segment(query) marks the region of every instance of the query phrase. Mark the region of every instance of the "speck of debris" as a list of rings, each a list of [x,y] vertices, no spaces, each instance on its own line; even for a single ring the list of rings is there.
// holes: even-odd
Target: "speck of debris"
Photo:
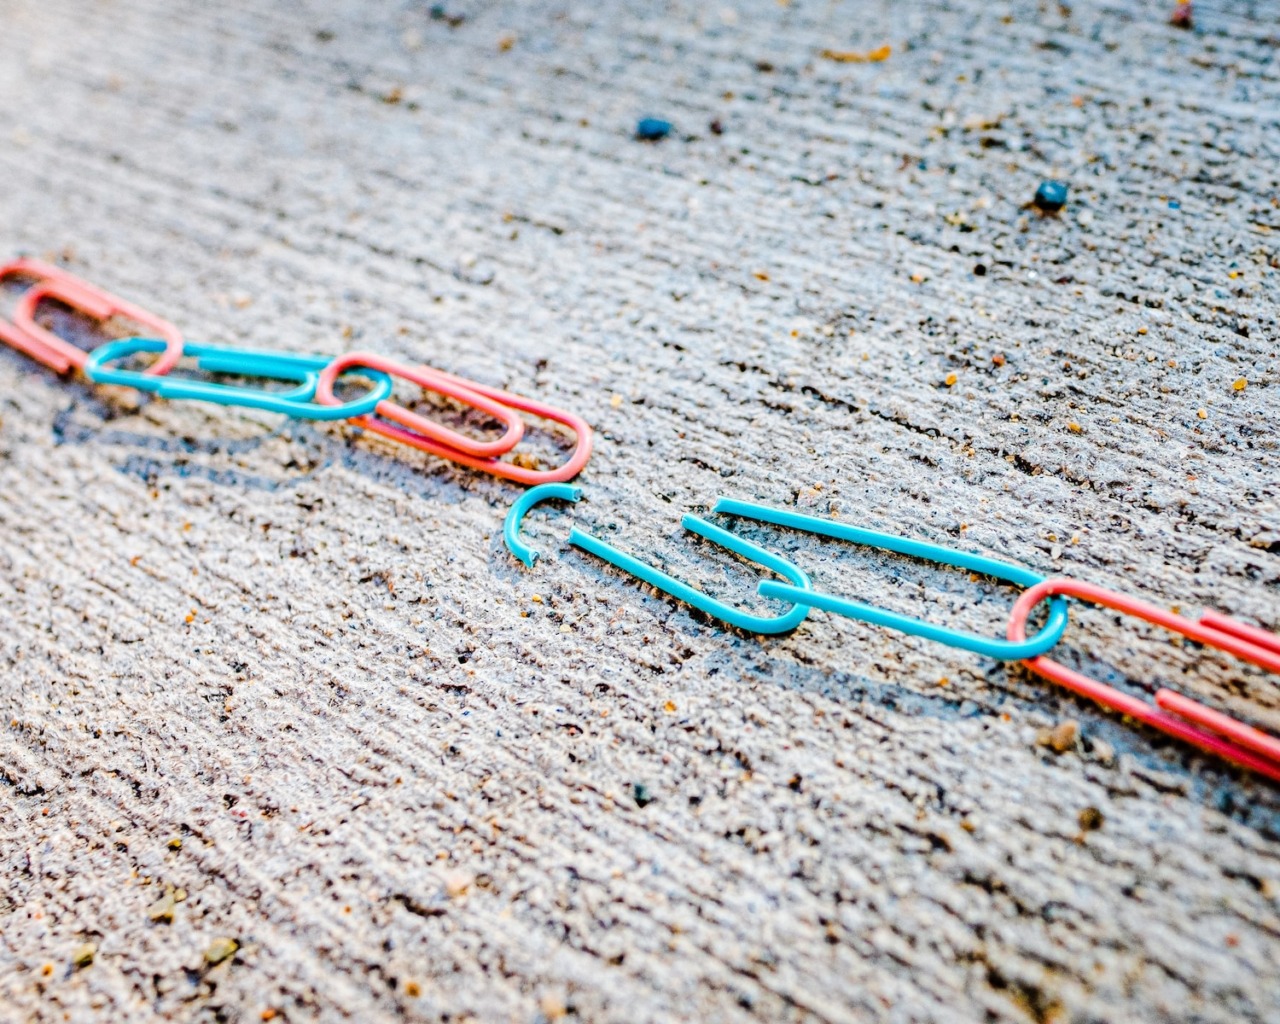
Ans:
[[[1193,18],[1193,4],[1190,2],[1184,2],[1176,5],[1170,17],[1170,24],[1175,27],[1186,30],[1190,30],[1194,27]]]
[[[635,137],[641,141],[658,141],[667,137],[673,130],[673,123],[657,118],[641,118],[636,125]]]
[[[1037,739],[1039,745],[1046,746],[1060,754],[1074,747],[1079,731],[1079,725],[1077,721],[1068,719],[1059,723],[1050,730],[1042,730]]]
[[[1059,211],[1065,206],[1068,196],[1068,186],[1064,183],[1052,180],[1046,180],[1041,183],[1037,189],[1033,201],[1035,206],[1046,212],[1055,213]]]
[[[239,943],[234,939],[222,937],[215,939],[206,949],[204,953],[204,959],[211,966],[216,966],[234,955],[239,949]]]
[[[170,838],[167,844],[170,849],[177,850],[182,848],[183,843],[181,837],[174,837]]]
[[[464,14],[448,12],[446,4],[438,3],[431,6],[429,14],[431,20],[444,22],[451,28],[457,28],[465,22],[466,18]]]
[[[422,991],[421,985],[415,981],[407,981],[404,986],[404,992],[407,998],[416,998],[420,996]]]
[[[87,942],[76,948],[72,954],[71,961],[74,967],[78,969],[82,969],[92,964],[96,955],[97,948],[95,944],[91,942]]]
[[[443,883],[446,894],[452,899],[456,899],[466,894],[475,882],[474,876],[467,872],[458,870],[447,872],[443,878]]]
[[[856,51],[841,51],[830,49],[823,49],[819,54],[821,58],[839,63],[873,63],[885,61],[891,56],[892,50],[890,45],[884,45],[873,50],[864,52]]]
[[[775,69],[775,65],[770,61],[762,59],[755,62],[755,66],[756,70],[765,73],[772,73]]]
[[[539,1006],[542,1016],[548,1021],[554,1022],[563,1019],[569,1012],[563,995],[555,992],[547,992],[539,999]]]
[[[1244,390],[1247,386],[1247,378],[1242,377],[1235,380],[1232,385],[1233,390],[1238,392]]]
[[[508,33],[499,38],[497,46],[499,52],[509,52],[515,45],[517,40],[515,35]]]
[[[148,906],[146,912],[149,919],[158,923],[172,923],[177,899],[172,889]]]
[[[1102,828],[1105,819],[1103,814],[1097,807],[1089,806],[1081,810],[1078,815],[1078,819],[1081,830],[1086,832],[1098,830]]]
[[[977,263],[973,270],[974,275],[981,277],[987,275],[987,269],[986,265],[982,263]]]
[[[718,119],[713,119],[709,124],[709,129],[713,134],[718,136],[723,134],[724,130],[722,122]]]
[[[653,798],[647,785],[640,783],[635,783],[632,788],[633,797],[637,805],[642,808],[652,802]]]

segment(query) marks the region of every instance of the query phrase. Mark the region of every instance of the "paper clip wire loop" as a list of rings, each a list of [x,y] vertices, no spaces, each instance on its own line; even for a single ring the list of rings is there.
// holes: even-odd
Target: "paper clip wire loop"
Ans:
[[[560,423],[575,433],[577,441],[574,451],[565,463],[552,470],[530,469],[494,458],[480,458],[396,426],[370,419],[360,425],[374,432],[431,454],[492,475],[526,485],[568,481],[578,475],[589,461],[592,449],[592,430],[584,419],[554,407],[428,367],[420,367],[421,373],[434,381],[427,386],[437,391],[442,383],[467,391],[469,396],[460,400],[477,406],[476,398],[488,399],[506,407]],[[331,398],[331,382],[322,374],[316,400],[327,403]],[[415,369],[392,363],[397,367],[394,372],[409,379]],[[368,353],[353,353],[351,358],[361,361],[379,358]]]
[[[765,617],[745,613],[699,591],[594,536],[574,527],[570,532],[569,543],[594,555],[622,570],[706,613],[746,631],[764,634],[777,634],[794,630],[809,612],[806,606],[796,603],[783,616]],[[789,561],[693,515],[684,515],[681,522],[685,528],[751,561],[791,580],[794,585],[787,590],[804,594],[811,585],[808,576]]]
[[[205,372],[296,381],[298,388],[276,392],[174,376],[158,377],[141,372],[112,368],[108,364],[141,353],[163,353],[168,343],[158,339],[132,338],[105,344],[92,351],[83,369],[87,377],[97,383],[128,386],[171,400],[181,399],[260,409],[302,419],[335,420],[369,412],[390,395],[393,385],[389,376],[372,370],[361,373],[372,381],[370,390],[358,398],[339,405],[320,405],[313,401],[321,371],[331,363],[329,357],[267,352],[256,352],[206,345],[186,344],[184,354],[197,360],[197,367]]]
[[[1218,756],[1280,782],[1280,740],[1164,687],[1157,691],[1154,704],[1097,681],[1042,655],[1023,662],[1027,668],[1075,693]],[[1027,590],[1013,606],[1007,628],[1009,639],[1019,640],[1025,633],[1026,621],[1034,606],[1052,595],[1066,595],[1131,615],[1280,674],[1280,639],[1216,612],[1205,612],[1198,622],[1097,585],[1065,577],[1046,580]]]
[[[332,395],[333,382],[339,374],[354,367],[364,367],[407,380],[427,390],[452,398],[487,414],[505,425],[505,433],[496,441],[476,441],[417,414],[389,400],[378,403],[376,415],[394,423],[380,422],[371,415],[357,419],[355,425],[415,447],[423,447],[421,442],[426,441],[443,448],[483,459],[507,453],[523,438],[525,424],[511,408],[482,394],[468,382],[452,379],[430,367],[411,367],[374,353],[357,352],[339,356],[322,372],[317,396],[319,401],[327,403]]]
[[[162,375],[168,373],[182,356],[183,336],[176,326],[150,312],[87,283],[66,275],[70,280],[59,278],[46,280],[31,287],[19,298],[12,315],[14,332],[6,332],[4,340],[61,374],[75,367],[83,370],[90,354],[65,340],[35,321],[35,312],[40,302],[47,299],[56,300],[96,320],[105,321],[118,316],[147,328],[165,342],[165,348],[148,369],[148,375]]]
[[[796,588],[766,580],[758,589],[762,595],[795,602],[947,644],[954,647],[1001,660],[1019,660],[1042,653],[1058,642],[1067,626],[1066,600],[1059,599],[1051,605],[1047,622],[1033,639],[1014,642],[958,631],[845,598]],[[711,511],[741,517],[885,550],[967,570],[1025,587],[1041,582],[1042,577],[1023,567],[933,544],[733,499],[720,498]]]
[[[528,567],[533,568],[540,554],[521,539],[520,532],[523,518],[534,506],[546,500],[561,499],[576,503],[582,498],[582,487],[560,483],[551,483],[537,486],[525,492],[516,499],[504,520],[503,537],[508,550]]]

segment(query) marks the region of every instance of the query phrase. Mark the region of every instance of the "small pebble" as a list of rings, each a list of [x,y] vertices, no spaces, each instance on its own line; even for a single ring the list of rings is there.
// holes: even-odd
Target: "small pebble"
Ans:
[[[1234,381],[1232,386],[1234,391],[1243,391],[1247,386],[1247,380],[1242,377]]]
[[[235,939],[222,937],[214,940],[204,952],[204,959],[209,965],[214,966],[221,963],[234,955],[239,950],[239,944]]]
[[[1094,831],[1102,828],[1105,819],[1101,811],[1095,807],[1089,806],[1080,811],[1078,817],[1079,825],[1083,832]]]
[[[653,800],[649,789],[645,784],[639,783],[633,784],[633,797],[637,805],[642,808],[646,806]]]
[[[1037,188],[1034,198],[1034,203],[1038,208],[1047,212],[1058,212],[1066,205],[1068,194],[1068,186],[1064,183],[1047,179]]]
[[[450,871],[445,874],[443,878],[445,892],[452,900],[464,896],[474,883],[474,876],[464,871]]]
[[[1170,18],[1170,24],[1175,27],[1186,30],[1193,28],[1193,5],[1190,1],[1177,4]]]
[[[149,905],[146,912],[150,920],[160,923],[172,923],[176,904],[175,893],[171,890]]]
[[[568,1010],[563,996],[558,993],[550,992],[543,995],[539,1002],[540,1009],[544,1018],[549,1021],[555,1021],[563,1019],[567,1015]]]
[[[986,265],[982,263],[975,264],[973,271],[974,275],[981,277],[987,275],[987,269]]]
[[[636,125],[636,139],[643,141],[656,141],[666,138],[673,129],[673,125],[667,121],[655,118],[643,118]]]
[[[89,966],[94,960],[96,953],[96,945],[91,942],[80,945],[72,954],[71,961],[74,966],[79,969]]]
[[[1064,753],[1075,745],[1079,730],[1078,722],[1068,719],[1059,723],[1050,730],[1044,730],[1037,736],[1037,741],[1040,745],[1049,747],[1057,753]]]

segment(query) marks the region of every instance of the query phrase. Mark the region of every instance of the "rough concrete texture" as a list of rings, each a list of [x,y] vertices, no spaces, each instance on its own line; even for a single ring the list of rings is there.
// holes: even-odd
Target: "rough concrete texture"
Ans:
[[[0,251],[40,253],[180,323],[195,340],[334,353],[358,347],[430,363],[575,409],[600,431],[581,506],[538,509],[527,532],[545,558],[530,572],[505,553],[498,529],[516,488],[346,430],[94,388],[0,351],[0,857],[0,1018],[16,1021],[812,1021],[1259,1022],[1280,1020],[1280,790],[991,661],[816,613],[785,638],[739,635],[563,545],[571,521],[591,526],[733,601],[759,609],[755,570],[681,532],[678,517],[727,493],[956,544],[1193,610],[1205,605],[1280,628],[1277,300],[1280,295],[1280,5],[1259,0],[1198,5],[1193,31],[1169,27],[1167,2],[851,2],[462,4],[330,2],[0,0]],[[1138,690],[1164,682],[1271,728],[1280,727],[1276,681],[1097,610],[1076,610],[1061,657]],[[741,522],[733,528],[792,555],[825,587],[998,634],[1011,596],[965,576]],[[1060,217],[1025,204],[1050,175],[1072,187]],[[652,145],[630,137],[647,113],[674,121],[672,137]],[[888,61],[848,64],[821,55],[887,44]]]

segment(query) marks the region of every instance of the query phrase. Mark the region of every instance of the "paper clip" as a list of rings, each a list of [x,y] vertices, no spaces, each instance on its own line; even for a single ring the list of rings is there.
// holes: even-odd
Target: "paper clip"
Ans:
[[[521,539],[520,532],[524,516],[536,505],[544,500],[557,499],[578,502],[582,496],[582,488],[575,485],[559,483],[538,485],[525,492],[513,504],[504,521],[503,537],[508,550],[528,567],[533,568],[539,554]]]
[[[207,345],[185,344],[183,354],[196,360],[197,367],[205,372],[299,382],[295,389],[276,392],[174,376],[159,377],[140,372],[113,368],[107,364],[141,353],[164,353],[168,343],[158,339],[132,338],[103,344],[90,353],[83,370],[88,378],[96,383],[123,385],[168,399],[182,399],[261,409],[303,419],[334,420],[370,412],[390,395],[394,384],[388,375],[372,370],[361,373],[373,383],[368,393],[340,405],[316,404],[314,397],[322,370],[332,362],[328,357],[268,352],[255,352]]]
[[[1042,655],[1023,662],[1032,671],[1105,707],[1131,717],[1207,751],[1280,782],[1280,740],[1166,688],[1158,689],[1153,704],[1090,678]],[[1006,634],[1015,641],[1024,637],[1027,618],[1035,606],[1051,595],[1065,595],[1113,609],[1164,628],[1257,665],[1273,673],[1280,673],[1280,638],[1216,612],[1205,611],[1198,622],[1106,588],[1065,577],[1046,580],[1027,590],[1012,607]]]
[[[569,543],[594,555],[622,570],[706,613],[746,631],[764,634],[777,634],[794,630],[806,616],[809,608],[796,602],[789,611],[780,616],[764,617],[745,613],[707,595],[599,539],[574,527],[569,535]],[[697,516],[686,514],[682,519],[683,527],[754,563],[792,580],[794,586],[786,588],[789,592],[806,593],[811,584],[808,576],[790,562]]]
[[[1033,639],[1013,642],[955,630],[840,597],[768,581],[760,583],[760,595],[794,602],[945,643],[951,646],[1001,660],[1019,660],[1045,652],[1060,640],[1067,626],[1067,606],[1063,598],[1051,603],[1048,620]],[[888,551],[959,568],[1024,587],[1042,582],[1042,577],[1020,566],[924,542],[737,500],[721,497],[711,511],[742,517]]]
[[[440,372],[428,367],[410,367],[374,353],[358,352],[339,356],[326,367],[321,376],[317,399],[322,402],[330,401],[333,383],[339,374],[353,368],[364,367],[407,380],[427,390],[452,398],[487,414],[503,423],[507,430],[495,441],[477,441],[431,421],[389,400],[380,401],[374,411],[377,416],[394,423],[381,422],[372,414],[355,419],[355,425],[416,447],[422,447],[424,441],[443,448],[482,458],[504,454],[512,449],[523,438],[524,423],[512,409],[479,393],[469,384],[448,379]]]
[[[22,294],[13,311],[11,328],[3,332],[3,340],[61,374],[74,367],[83,369],[89,354],[36,322],[35,313],[40,302],[47,299],[55,300],[98,321],[105,321],[118,316],[147,328],[165,341],[165,349],[146,371],[152,375],[163,375],[174,367],[182,355],[183,337],[177,327],[152,313],[64,272],[58,271],[56,276],[47,276]],[[12,273],[29,274],[32,270],[31,261],[19,261]],[[35,269],[56,270],[37,263]]]
[[[387,360],[385,365],[396,367],[387,371],[412,380],[417,372],[432,382],[421,385],[448,395],[443,389],[445,385],[459,390],[459,400],[488,411],[478,400],[489,400],[509,410],[516,410],[560,423],[575,433],[577,440],[574,452],[564,464],[552,470],[529,469],[494,458],[476,457],[450,445],[442,444],[414,431],[369,418],[358,424],[371,431],[429,453],[496,476],[526,485],[568,481],[580,473],[590,458],[592,446],[592,430],[586,422],[574,414],[516,395],[428,367],[411,368]],[[332,401],[332,376],[330,370],[322,373],[316,399],[322,402]],[[361,364],[381,358],[368,353],[355,353],[343,358]],[[498,417],[507,422],[505,415]]]

